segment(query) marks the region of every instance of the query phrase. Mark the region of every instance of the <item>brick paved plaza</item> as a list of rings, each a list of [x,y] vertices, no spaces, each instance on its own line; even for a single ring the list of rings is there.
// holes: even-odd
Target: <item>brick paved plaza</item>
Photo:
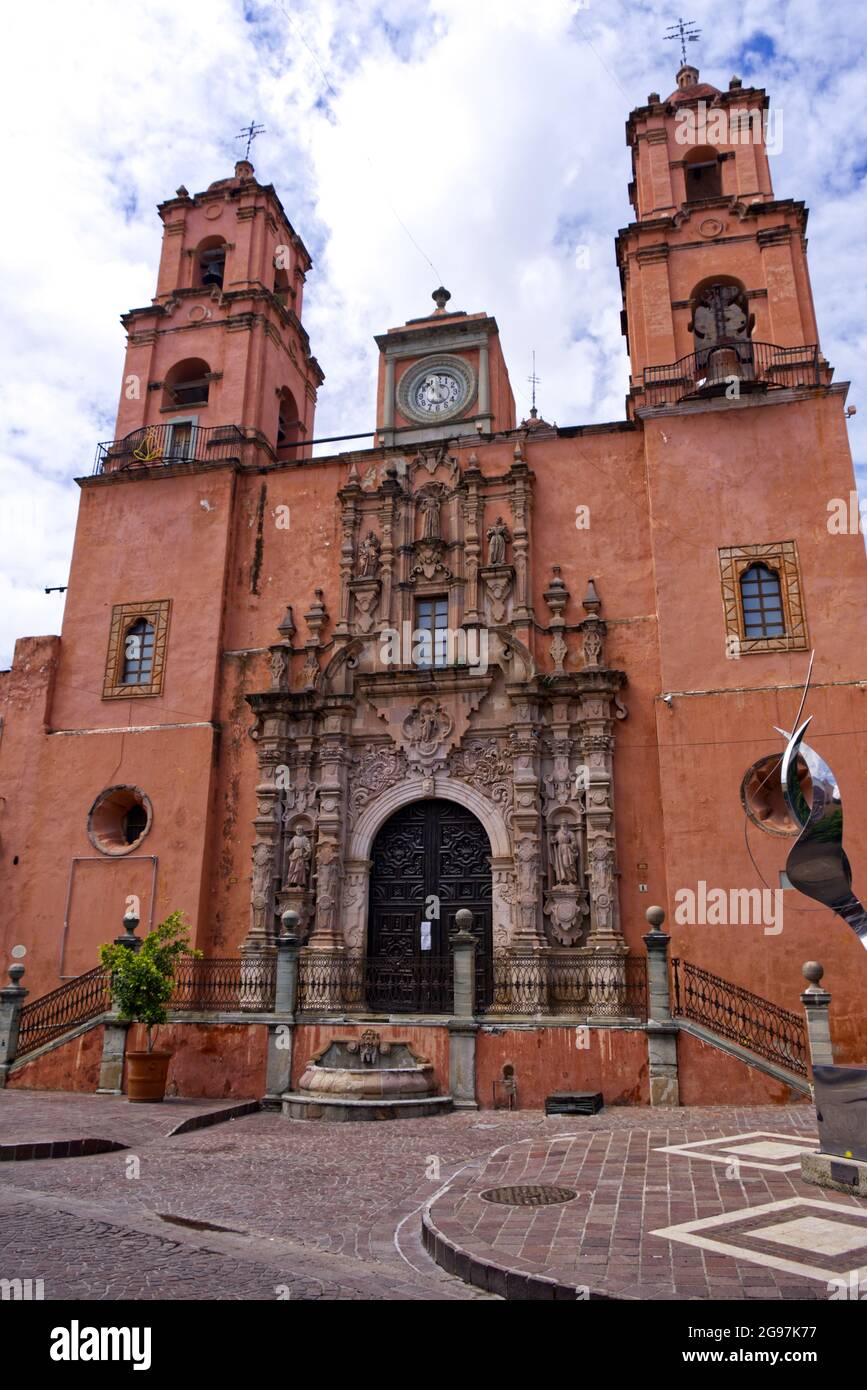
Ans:
[[[646,1300],[828,1300],[828,1282],[867,1262],[867,1204],[801,1182],[797,1154],[815,1143],[812,1108],[610,1109],[593,1118],[545,1118],[540,1112],[465,1112],[432,1119],[365,1125],[293,1123],[266,1111],[171,1135],[181,1124],[221,1110],[218,1102],[170,1101],[161,1106],[131,1106],[123,1097],[5,1091],[0,1094],[0,1145],[93,1137],[128,1145],[127,1149],[92,1156],[4,1161],[0,1170],[0,1278],[44,1278],[46,1299],[454,1300],[601,1297]],[[507,1206],[481,1199],[480,1192],[507,1186],[553,1184],[577,1195],[550,1207]]]

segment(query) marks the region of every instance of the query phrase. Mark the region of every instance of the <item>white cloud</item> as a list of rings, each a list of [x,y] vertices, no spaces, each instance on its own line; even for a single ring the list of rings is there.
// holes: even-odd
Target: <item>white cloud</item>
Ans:
[[[541,412],[562,424],[621,418],[627,377],[613,236],[632,217],[625,193],[631,167],[622,132],[630,107],[673,88],[678,52],[660,38],[672,18],[662,0],[592,0],[587,9],[568,0],[294,0],[243,4],[241,0],[149,0],[135,4],[45,2],[6,15],[7,62],[0,111],[9,210],[0,229],[0,420],[6,516],[27,519],[2,526],[5,580],[0,591],[0,665],[8,665],[14,636],[58,629],[58,604],[42,587],[66,582],[78,491],[71,479],[90,470],[95,442],[111,436],[124,358],[119,314],[153,295],[161,228],[153,208],[182,182],[193,191],[228,173],[240,150],[234,134],[254,116],[268,127],[253,153],[259,176],[272,183],[316,259],[305,299],[305,322],[327,377],[316,420],[319,435],[373,428],[376,332],[425,312],[440,276],[454,295],[451,306],[497,316],[520,414],[528,409],[532,349],[536,349]],[[705,78],[723,87],[732,71],[766,88],[784,117],[784,144],[772,163],[777,193],[811,203],[811,266],[823,347],[841,379],[857,380],[867,344],[860,230],[865,224],[864,128],[867,87],[850,59],[865,21],[856,4],[818,7],[810,0],[755,0],[740,8],[700,0],[691,13],[705,31],[696,49]],[[867,459],[867,405],[851,424],[857,457]],[[586,267],[575,265],[579,246],[588,247]]]

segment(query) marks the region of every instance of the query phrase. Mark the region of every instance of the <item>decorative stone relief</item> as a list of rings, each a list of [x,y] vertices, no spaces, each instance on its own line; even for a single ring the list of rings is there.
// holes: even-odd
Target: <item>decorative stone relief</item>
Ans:
[[[360,756],[353,760],[349,773],[349,814],[350,824],[354,823],[358,816],[373,799],[407,775],[407,765],[405,755],[390,743],[385,745],[368,745]]]
[[[506,808],[511,806],[513,790],[511,754],[492,738],[482,743],[471,743],[452,752],[449,761],[449,770],[453,776],[468,783],[499,806]]]
[[[507,606],[514,580],[514,572],[511,566],[502,565],[495,567],[484,567],[479,572],[484,588],[488,619],[492,624],[500,625],[507,620]]]
[[[288,690],[289,651],[283,644],[271,648],[270,668],[271,672],[271,689],[282,692]]]
[[[422,699],[404,720],[402,725],[405,738],[412,747],[414,754],[427,759],[434,757],[442,741],[448,737],[454,727],[454,722],[450,714],[433,698]]]

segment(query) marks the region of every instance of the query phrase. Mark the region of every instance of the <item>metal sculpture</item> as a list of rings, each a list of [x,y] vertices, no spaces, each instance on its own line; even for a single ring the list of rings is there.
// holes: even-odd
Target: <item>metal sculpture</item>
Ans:
[[[810,687],[815,656],[812,652],[801,700],[791,733],[775,726],[776,731],[786,740],[786,747],[781,760],[763,780],[762,787],[775,777],[779,768],[780,788],[789,816],[801,831],[787,858],[786,873],[791,886],[837,914],[853,929],[867,950],[867,910],[852,891],[852,870],[843,846],[843,813],[840,792],[834,773],[822,757],[802,739],[813,718],[800,722]],[[806,795],[802,783],[804,766],[809,774],[812,789]],[[747,849],[757,870],[747,839]]]
[[[788,740],[781,766],[782,790],[790,815],[803,828],[787,859],[786,872],[793,887],[835,912],[857,933],[863,947],[867,950],[867,911],[852,891],[852,870],[843,846],[843,814],[841,797],[834,774],[823,758],[802,739],[812,719],[811,715],[792,734],[776,729]],[[797,766],[799,757],[804,761],[810,774],[812,786],[811,804],[807,802],[799,780]]]

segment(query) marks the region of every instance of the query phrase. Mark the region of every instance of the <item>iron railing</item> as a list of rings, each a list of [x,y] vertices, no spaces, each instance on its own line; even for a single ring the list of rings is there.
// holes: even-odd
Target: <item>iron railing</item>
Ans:
[[[555,1016],[572,1015],[645,1019],[647,1014],[646,962],[641,958],[610,954],[579,955],[574,953],[540,951],[497,956],[486,962],[477,956],[476,981],[476,1014]],[[299,961],[298,1010],[303,1013],[378,1011],[392,1013],[453,1013],[453,959],[409,960],[305,951]]]
[[[239,958],[206,958],[182,957],[176,967],[173,993],[168,1008],[178,1012],[272,1012],[275,1005],[276,983],[276,960],[266,956],[248,956]],[[110,972],[99,966],[66,982],[53,991],[21,1007],[16,1057],[21,1057],[112,1008]]]
[[[298,1010],[303,1013],[367,1010],[394,1013],[451,1013],[453,1008],[453,957],[412,960],[379,956],[344,955],[323,951],[305,951],[299,961]]]
[[[571,952],[524,952],[494,957],[494,998],[489,1012],[503,1014],[557,1016],[572,1015],[636,1019],[642,1021],[647,1017],[647,972],[645,959],[612,953],[579,954]]]
[[[802,1017],[688,962],[674,957],[672,964],[674,1014],[704,1025],[710,1030],[766,1059],[802,1076],[807,1076],[807,1040],[805,1024]]]
[[[741,390],[764,390],[784,387],[817,386],[821,384],[823,368],[817,345],[785,347],[749,340],[718,344],[684,357],[673,363],[645,368],[642,375],[643,400],[636,403],[648,406],[672,405],[687,399],[724,393],[736,377]]]
[[[20,1014],[16,1058],[33,1051],[75,1027],[110,1009],[111,1003],[108,972],[99,966],[66,982],[51,992],[23,1005]]]
[[[239,459],[245,439],[243,432],[235,425],[206,427],[184,422],[170,422],[139,428],[122,439],[97,444],[93,475],[116,470],[189,462],[203,462],[228,459]]]
[[[274,1009],[276,985],[276,959],[272,956],[252,955],[238,958],[204,958],[182,957],[176,966],[174,988],[168,1008],[175,1011],[253,1011],[270,1012]]]

